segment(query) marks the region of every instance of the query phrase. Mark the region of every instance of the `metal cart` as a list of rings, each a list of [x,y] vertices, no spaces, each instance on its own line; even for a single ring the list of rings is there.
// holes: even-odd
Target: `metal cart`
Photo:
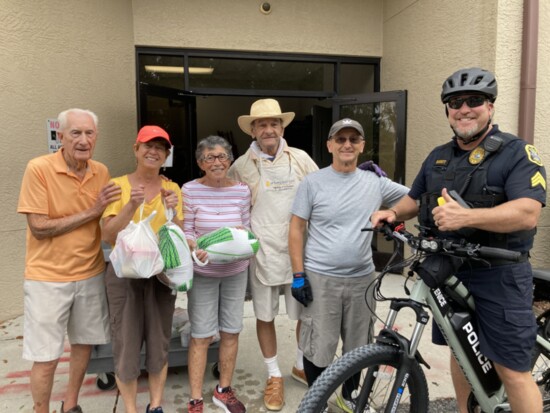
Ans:
[[[111,344],[94,346],[86,373],[97,374],[96,383],[97,387],[102,390],[110,390],[116,388],[116,384],[114,372],[114,365]],[[182,347],[180,337],[176,336],[171,338],[168,356],[168,367],[187,366],[188,351],[188,347]],[[213,363],[211,370],[213,375],[219,379],[218,361],[219,345],[219,341],[211,344],[208,350],[207,357],[207,363]],[[141,357],[141,368],[145,370],[145,352],[142,348]]]
[[[110,390],[116,388],[116,383],[114,371],[114,363],[111,344],[97,345],[93,347],[90,359],[86,373],[97,374],[96,383],[97,387],[102,390]],[[169,346],[168,361],[168,366],[173,367],[186,366],[188,357],[188,347],[183,347],[180,334],[173,333]],[[219,351],[219,341],[215,341],[209,346],[207,354],[207,363],[213,363],[211,370],[213,375],[219,379],[218,359]],[[108,262],[111,249],[108,244],[102,243],[103,250],[105,261]],[[142,347],[141,356],[141,369],[145,370],[145,349]]]

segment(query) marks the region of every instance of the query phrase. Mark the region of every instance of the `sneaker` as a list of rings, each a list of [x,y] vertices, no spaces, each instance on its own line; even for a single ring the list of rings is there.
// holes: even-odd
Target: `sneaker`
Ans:
[[[150,409],[150,404],[148,404],[146,408],[146,413],[163,413],[163,410],[160,406],[153,409]]]
[[[294,365],[291,372],[291,376],[297,381],[307,386],[308,386],[307,379],[305,373],[303,369],[299,369],[295,366]]]
[[[224,392],[218,392],[218,386],[216,386],[214,392],[212,400],[215,405],[223,409],[227,413],[245,413],[246,409],[242,402],[237,399],[232,388],[228,387]]]
[[[60,413],[83,413],[82,408],[78,405],[66,411],[64,409],[64,403],[62,400],[61,405]]]
[[[187,406],[188,410],[188,413],[203,413],[203,409],[204,405],[202,398],[201,400],[198,400],[190,401]]]
[[[339,408],[343,411],[347,413],[352,413],[355,411],[356,405],[354,401],[345,399],[343,396],[338,396],[336,399],[336,403]],[[368,406],[367,405],[363,411],[365,413],[376,413],[376,411]]]
[[[264,392],[264,404],[267,409],[271,411],[279,411],[283,408],[284,404],[284,383],[282,377],[269,377],[266,383],[266,386]]]

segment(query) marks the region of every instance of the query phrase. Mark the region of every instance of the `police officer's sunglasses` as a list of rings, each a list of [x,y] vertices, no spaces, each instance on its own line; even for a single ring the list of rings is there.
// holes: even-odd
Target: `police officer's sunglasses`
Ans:
[[[449,108],[456,110],[461,108],[464,102],[469,108],[473,108],[478,107],[484,104],[487,99],[485,96],[478,95],[474,95],[463,98],[461,97],[455,97],[450,99],[447,104]]]

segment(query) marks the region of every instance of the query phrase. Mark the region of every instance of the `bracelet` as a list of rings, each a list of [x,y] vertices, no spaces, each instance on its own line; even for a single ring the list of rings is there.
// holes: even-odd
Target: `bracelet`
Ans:
[[[396,218],[397,218],[398,214],[396,210],[392,208],[389,208],[388,210],[393,212]]]
[[[295,272],[293,273],[293,277],[300,276],[305,276],[305,272],[301,271],[299,272]]]

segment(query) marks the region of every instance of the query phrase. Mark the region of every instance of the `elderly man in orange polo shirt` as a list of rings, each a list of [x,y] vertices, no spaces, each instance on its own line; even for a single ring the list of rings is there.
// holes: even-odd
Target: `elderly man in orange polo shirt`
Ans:
[[[28,163],[23,179],[17,212],[27,215],[26,255],[24,290],[24,335],[23,358],[33,362],[30,380],[35,413],[48,413],[55,370],[64,347],[64,340],[66,331],[71,345],[69,380],[64,400],[61,406],[61,413],[83,413],[77,400],[91,354],[92,345],[109,342],[109,323],[103,276],[105,267],[102,251],[99,221],[105,207],[120,196],[120,188],[108,182],[110,177],[106,166],[91,159],[97,138],[97,116],[92,112],[80,109],[68,109],[57,116],[60,124],[58,135],[63,147],[56,153],[38,157]]]

